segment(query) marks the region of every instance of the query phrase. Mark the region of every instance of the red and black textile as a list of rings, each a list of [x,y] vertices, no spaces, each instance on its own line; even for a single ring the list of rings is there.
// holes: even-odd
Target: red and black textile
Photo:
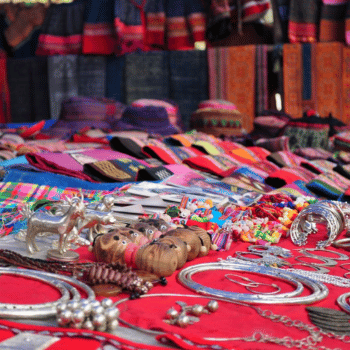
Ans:
[[[288,34],[290,42],[293,43],[301,42],[310,43],[316,42],[318,38],[318,32],[319,14],[321,3],[317,0],[311,0],[307,1],[301,0],[291,0],[290,5],[290,9],[288,30]]]

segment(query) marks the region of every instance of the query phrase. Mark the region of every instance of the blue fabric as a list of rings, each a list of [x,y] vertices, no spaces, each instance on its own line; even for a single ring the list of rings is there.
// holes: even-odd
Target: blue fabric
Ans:
[[[312,96],[312,78],[311,74],[312,70],[311,63],[311,44],[306,43],[302,45],[302,52],[303,72],[303,76],[302,85],[303,93],[302,91],[303,100],[311,100]]]
[[[106,70],[106,92],[105,96],[120,102],[124,103],[125,99],[124,92],[124,74],[125,56],[118,57],[110,56],[107,57]]]
[[[208,79],[207,56],[206,51],[194,50],[190,50],[186,51],[170,51],[169,55],[170,77],[170,99],[174,100],[179,105],[180,113],[182,117],[185,128],[189,128],[191,114],[197,109],[199,102],[203,101],[208,99]]]
[[[92,24],[101,23],[114,23],[114,0],[87,0],[85,6],[84,21],[87,23],[94,23]]]
[[[2,161],[0,164],[1,167],[5,167],[17,164],[28,164],[28,162],[25,156],[25,155],[11,159]]]
[[[112,191],[125,185],[127,183],[94,183],[67,176],[46,172],[33,172],[17,170],[13,169],[8,169],[2,181],[5,182],[15,182],[32,183],[42,185],[55,186],[61,188],[80,188],[88,190],[101,190]]]

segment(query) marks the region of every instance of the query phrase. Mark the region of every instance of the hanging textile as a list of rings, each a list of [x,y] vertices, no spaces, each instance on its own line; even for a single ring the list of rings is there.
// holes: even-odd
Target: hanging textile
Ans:
[[[287,44],[283,46],[283,76],[284,86],[285,112],[296,118],[300,118],[302,115],[305,109],[315,109],[317,97],[315,89],[316,83],[316,72],[315,68],[316,62],[316,44]]]
[[[139,50],[145,51],[146,47],[144,42],[145,32],[144,8],[147,0],[121,0],[115,1],[114,14],[114,24],[117,37],[117,42],[115,54],[119,56]]]
[[[114,0],[87,0],[85,8],[84,18],[83,33],[82,52],[86,54],[109,55],[115,53],[116,35],[114,28]]]
[[[200,0],[193,0],[189,1],[183,0],[166,0],[166,24],[167,46],[167,50],[178,50],[193,49],[195,41],[205,41],[205,31],[206,17],[202,3]]]
[[[113,99],[117,101],[124,102],[125,98],[124,87],[124,77],[125,57],[108,56],[106,62],[106,90],[105,97]]]
[[[77,68],[78,88],[78,92],[79,96],[90,97],[105,97],[106,81],[106,57],[98,56],[91,56],[79,55],[78,58]]]
[[[6,16],[6,20],[7,26],[3,33],[6,41],[9,46],[14,50],[18,49],[23,43],[29,39],[35,29],[41,26],[43,23],[46,15],[47,7],[42,4],[37,3],[29,7],[22,4],[17,4],[9,3],[3,5],[4,12]]]
[[[331,113],[333,117],[342,120],[346,122],[347,115],[350,115],[350,104],[348,95],[350,78],[347,56],[349,55],[349,50],[342,44],[338,42],[332,43],[298,44],[285,44],[283,50],[283,67],[285,108],[286,112],[296,118],[300,118],[305,110],[310,109],[315,109],[320,116],[325,117]]]
[[[51,113],[51,119],[58,119],[60,115],[61,109],[61,104],[64,99],[76,96],[78,96],[78,88],[77,65],[78,56],[74,55],[66,55],[64,56],[57,55],[48,57],[48,75],[49,89]]]
[[[50,109],[48,89],[48,68],[47,59],[43,57],[42,58],[34,57],[36,58],[16,59],[8,59],[7,64],[7,73],[10,93],[11,109],[12,122],[23,122],[38,121],[49,118],[50,113]]]
[[[263,111],[268,109],[268,99],[269,95],[268,86],[268,45],[258,45],[256,48],[256,107],[256,115],[260,115]]]
[[[142,98],[157,99],[164,99],[169,97],[169,78],[168,57],[169,53],[165,51],[149,51],[151,52],[135,53],[127,55],[125,59],[125,103],[129,105],[134,101]]]
[[[36,55],[53,55],[80,54],[82,51],[82,38],[84,18],[85,0],[76,0],[73,2],[68,4],[52,5],[48,8],[45,20],[42,26],[42,32],[39,37],[39,43],[36,51]]]
[[[7,69],[7,61],[6,57],[1,57],[0,60],[0,104],[1,102],[0,109],[0,123],[6,123],[11,122],[10,99],[10,93],[8,84]]]
[[[240,112],[245,116],[243,119],[243,128],[249,132],[253,127],[253,120],[255,115],[256,67],[256,46],[252,45],[245,46],[237,46],[221,48],[208,48],[209,79],[209,99],[223,99],[235,104]]]
[[[200,102],[208,99],[208,80],[207,57],[206,51],[196,50],[189,50],[187,51],[170,51],[169,54],[170,80],[170,98],[178,103],[183,122],[184,122],[185,128],[188,128],[191,114],[196,110],[199,103]]]
[[[326,0],[322,0],[322,4],[320,20],[319,39],[320,42],[328,42],[337,41],[344,42],[345,36],[345,16],[347,8],[348,0],[331,0],[333,1]]]
[[[291,43],[302,42],[310,42],[308,43],[316,42],[318,37],[318,32],[319,14],[321,3],[317,0],[310,0],[306,1],[302,0],[290,0],[290,6],[289,25],[288,29],[289,33],[289,39]]]

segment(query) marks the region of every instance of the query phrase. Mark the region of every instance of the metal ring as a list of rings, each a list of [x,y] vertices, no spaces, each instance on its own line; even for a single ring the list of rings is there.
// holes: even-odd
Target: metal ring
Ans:
[[[305,263],[295,263],[297,264],[292,264],[293,269],[295,265],[296,266],[305,266],[315,269],[315,272],[317,272],[321,274],[326,274],[330,272],[330,270],[325,268],[325,267],[320,266],[312,265]]]
[[[336,247],[337,248],[349,248],[350,246],[350,238],[342,238],[344,239],[339,239],[334,241],[333,243],[332,241],[332,246]]]
[[[307,264],[318,266],[322,266],[333,267],[337,265],[337,262],[332,259],[315,256],[316,257],[311,257],[303,255],[293,258],[297,261],[301,262],[302,263],[306,263],[303,261],[299,259],[304,258],[311,258],[323,261],[324,263],[309,263]]]
[[[57,301],[38,304],[18,304],[0,303],[0,317],[5,318],[19,319],[24,318],[29,318],[40,319],[50,317],[56,315],[56,306],[61,302],[67,302],[70,298],[70,293],[72,296],[71,300],[79,300],[81,299],[79,291],[73,286],[76,285],[84,292],[87,294],[89,300],[95,299],[95,295],[93,291],[89,286],[73,278],[66,276],[34,270],[29,270],[13,268],[8,268],[0,267],[0,274],[5,274],[21,276],[27,278],[36,279],[44,282],[58,289],[61,293],[61,297]]]
[[[291,304],[298,304],[303,303],[307,304],[321,300],[327,297],[329,292],[327,287],[322,283],[313,279],[293,273],[274,268],[250,264],[235,264],[222,261],[218,263],[209,263],[190,266],[180,271],[178,275],[179,282],[186,287],[200,294],[208,295],[223,298],[226,300],[237,300],[252,303]],[[286,297],[289,293],[267,296],[269,295],[237,293],[226,291],[204,286],[199,283],[194,281],[191,277],[196,273],[210,270],[229,270],[242,271],[262,274],[266,276],[272,276],[284,280],[297,285],[301,285],[303,290],[303,284],[304,284],[311,289],[312,293],[306,296]]]
[[[320,256],[316,254],[308,253],[311,251],[320,251],[320,252],[324,251],[329,253],[333,253],[334,254],[339,256],[337,257],[331,257],[333,258],[324,257],[325,258],[335,260],[344,261],[349,260],[349,258],[346,254],[340,253],[336,251],[330,250],[325,248],[321,249],[315,248],[302,248],[304,249],[300,249],[299,251],[306,256],[314,257],[318,258]],[[322,257],[323,259],[323,256],[321,256]]]

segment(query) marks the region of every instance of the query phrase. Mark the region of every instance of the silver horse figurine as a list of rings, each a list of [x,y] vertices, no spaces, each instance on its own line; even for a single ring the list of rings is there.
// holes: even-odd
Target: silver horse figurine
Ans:
[[[36,251],[40,250],[35,241],[36,236],[41,235],[39,236],[57,234],[59,235],[59,243],[58,250],[61,255],[67,252],[69,234],[75,226],[78,219],[84,217],[85,211],[85,207],[83,195],[81,193],[81,198],[77,197],[73,197],[72,199],[67,198],[67,200],[70,205],[67,211],[61,215],[53,215],[48,212],[36,212],[26,209],[22,211],[23,216],[28,217],[26,241],[28,251],[32,254]]]

